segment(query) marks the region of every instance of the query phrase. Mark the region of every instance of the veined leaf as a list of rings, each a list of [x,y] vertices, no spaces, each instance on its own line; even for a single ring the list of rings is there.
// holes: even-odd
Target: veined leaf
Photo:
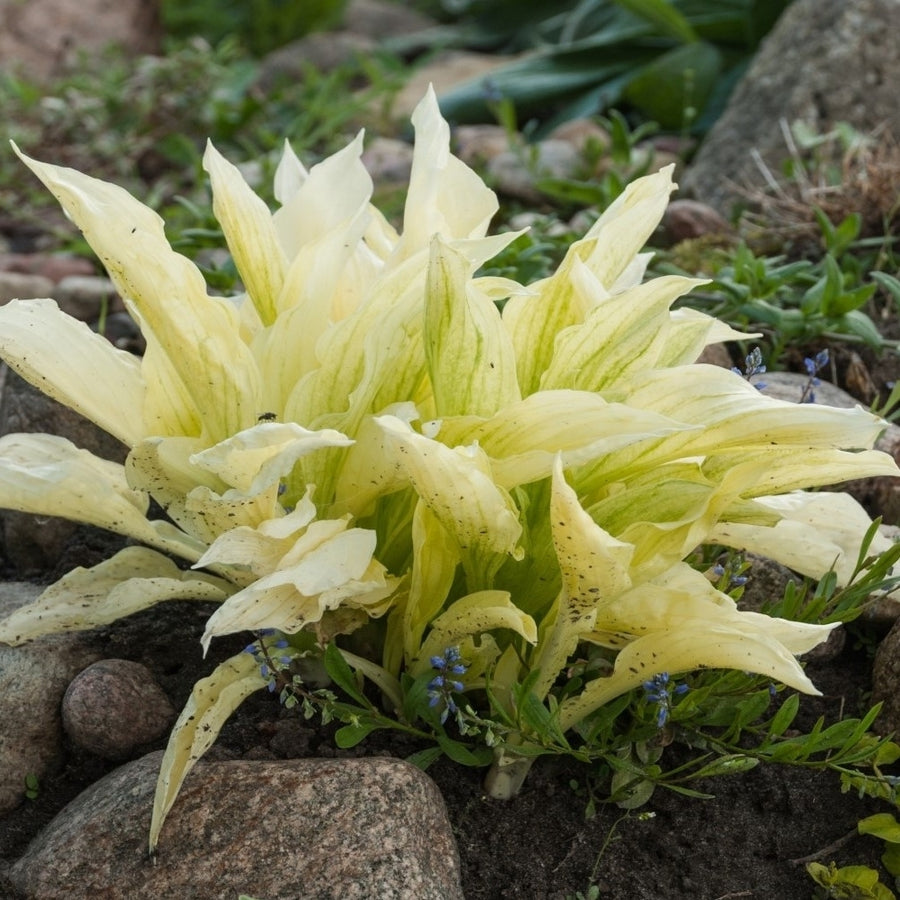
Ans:
[[[246,697],[267,685],[261,675],[258,663],[252,655],[242,652],[222,663],[209,676],[198,681],[174,727],[162,760],[155,793],[149,836],[149,847],[152,855],[155,851],[165,819],[172,807],[183,782],[196,763],[214,743],[223,724]]]
[[[129,446],[138,442],[145,434],[143,416],[144,389],[140,360],[132,354],[116,349],[110,341],[92,331],[87,325],[60,311],[54,300],[13,300],[0,308],[0,357],[21,376],[44,392],[87,418]],[[102,391],[95,388],[99,385],[105,386]]]
[[[533,619],[517,608],[511,601],[508,592],[495,590],[484,590],[467,595],[457,600],[433,621],[431,629],[421,647],[416,659],[410,663],[410,673],[416,676],[426,669],[432,656],[441,656],[448,647],[460,645],[463,641],[497,629],[508,629],[518,634],[531,644],[537,640],[537,630]]]
[[[779,514],[782,520],[770,528],[722,521],[710,533],[710,541],[727,546],[761,554],[809,577],[822,578],[829,569],[834,568],[839,585],[847,584],[855,570],[860,537],[865,532],[870,520],[861,506],[847,494],[821,491],[809,494],[797,491],[787,495],[760,498],[757,503]],[[873,541],[872,552],[882,552],[890,548],[892,542],[878,534]]]
[[[535,693],[540,699],[544,696],[574,650],[580,637],[593,629],[599,607],[631,587],[631,563],[635,549],[633,545],[616,539],[594,522],[581,506],[577,496],[565,480],[561,460],[558,456],[553,471],[550,511],[553,546],[562,575],[562,590],[557,598],[552,628],[538,645],[536,664],[541,674],[535,686]]]
[[[416,505],[412,525],[413,561],[409,593],[403,612],[403,624],[402,631],[405,657],[408,662],[418,654],[424,632],[443,606],[452,586],[459,560],[458,544],[442,525],[433,512],[420,500]]]
[[[410,426],[394,416],[380,416],[374,420],[382,429],[387,440],[387,447],[393,464],[404,472],[419,495],[445,528],[455,537],[463,553],[470,552],[521,555],[517,542],[522,530],[516,509],[509,495],[492,481],[488,459],[477,446],[450,448],[413,431]]]
[[[15,433],[0,436],[0,507],[38,515],[57,516],[107,529],[192,560],[198,558],[202,549],[196,538],[170,528],[163,529],[146,518],[149,502],[147,495],[129,486],[123,465],[97,457],[56,435]]]
[[[495,305],[470,282],[472,268],[467,259],[435,238],[432,242],[427,281],[425,311],[425,351],[434,397],[436,416],[463,415],[489,416],[520,398],[516,375],[516,363],[513,345]]]
[[[190,463],[190,457],[200,449],[195,438],[147,438],[134,448],[126,461],[127,480],[134,487],[149,493],[179,526],[206,544],[211,544],[224,532],[239,526],[255,527],[263,521],[278,517],[282,511],[278,503],[278,485],[274,483],[256,495],[228,489],[225,483],[208,471]]]
[[[561,709],[561,727],[565,730],[597,708],[626,691],[639,687],[645,681],[663,672],[673,675],[701,668],[736,668],[771,677],[805,693],[819,694],[792,654],[776,639],[767,633],[766,623],[758,620],[752,623],[744,616],[736,615],[730,623],[681,617],[669,627],[649,634],[629,643],[619,652],[612,675],[595,679],[577,697],[563,702]],[[805,626],[820,629],[818,640],[825,640],[832,626]]]
[[[590,462],[616,449],[695,426],[687,426],[652,412],[634,409],[623,404],[608,403],[595,392],[570,390],[542,390],[504,408],[488,419],[466,416],[443,419],[436,437],[450,446],[475,442],[491,457],[491,469],[496,483],[507,489],[549,477],[557,454],[561,454],[564,466],[570,468]]]
[[[222,601],[235,589],[227,582],[209,575],[182,571],[168,557],[144,547],[126,547],[111,558],[91,568],[76,568],[47,589],[33,602],[19,608],[0,622],[0,642],[16,645],[46,634],[89,629],[108,624],[163,601],[178,600]]]
[[[159,353],[154,354],[154,366],[165,370],[164,379],[181,382],[178,396],[190,398],[190,410],[173,410],[169,418],[197,420],[212,443],[253,424],[259,414],[259,372],[236,327],[237,310],[230,302],[208,296],[203,276],[192,262],[172,250],[165,237],[162,218],[119,187],[72,170],[41,163],[25,156],[15,148],[21,159],[54,194],[101,259],[118,290],[134,312],[145,336],[152,336]],[[155,373],[143,365],[144,381],[149,385]]]
[[[537,390],[553,356],[556,338],[564,328],[582,323],[590,312],[610,294],[635,286],[632,268],[639,250],[660,221],[674,186],[672,179],[673,166],[668,166],[653,175],[633,181],[601,216],[584,237],[570,247],[564,260],[553,276],[533,286],[535,293],[511,298],[504,308],[503,320],[512,337],[516,353],[519,386],[524,397]],[[625,283],[616,283],[627,274]]]
[[[329,429],[311,431],[293,422],[281,423],[260,423],[190,457],[190,463],[211,472],[227,484],[246,494],[257,494],[290,473],[299,458],[320,449],[330,447],[345,447],[352,444],[352,440],[340,433]]]
[[[271,214],[266,206],[247,184],[239,170],[229,162],[208,141],[203,160],[204,169],[209,173],[213,194],[213,211],[223,230],[230,251],[249,297],[256,308],[263,326],[271,325],[277,314],[276,306],[286,276],[288,261],[278,241]]]
[[[670,320],[668,310],[674,300],[704,282],[678,276],[662,276],[598,302],[597,306],[583,324],[565,329],[557,335],[552,360],[541,380],[541,389],[570,388],[591,391],[602,391],[613,387],[631,374],[655,368],[669,337]],[[585,266],[582,271],[585,280],[592,279]]]
[[[398,584],[398,579],[388,576],[383,566],[372,557],[375,545],[375,534],[367,529],[354,528],[333,533],[335,522],[328,520],[311,523],[305,534],[272,570],[228,598],[208,619],[202,640],[205,649],[213,637],[245,630],[273,628],[286,633],[297,633],[307,624],[319,622],[327,611],[347,607],[361,608],[374,617],[387,611],[382,602],[392,595]],[[325,539],[320,538],[319,531],[325,532]]]
[[[434,90],[430,85],[425,96],[415,109],[412,119],[416,137],[408,192],[404,212],[404,229],[397,252],[402,260],[427,248],[436,234],[445,240],[483,238],[498,207],[496,195],[482,181],[478,175],[450,152],[450,127],[442,117]]]

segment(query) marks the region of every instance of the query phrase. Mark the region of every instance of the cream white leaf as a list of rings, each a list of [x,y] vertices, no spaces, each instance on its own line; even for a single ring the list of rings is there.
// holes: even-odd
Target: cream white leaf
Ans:
[[[0,622],[0,643],[19,644],[43,635],[95,628],[168,600],[223,601],[234,589],[227,582],[208,575],[182,571],[166,556],[144,547],[126,547],[108,560],[91,568],[76,568],[46,590],[33,602],[16,610]]]
[[[185,779],[196,763],[214,743],[224,723],[246,697],[266,686],[254,656],[241,652],[222,663],[209,675],[196,683],[188,700],[174,727],[162,760],[155,793],[149,835],[149,847],[151,854],[155,852],[163,825]]]
[[[86,417],[130,447],[144,437],[145,425],[143,420],[144,390],[140,360],[131,354],[116,348],[107,339],[91,330],[87,325],[60,311],[54,300],[36,299],[12,301],[0,307],[0,357],[20,375],[45,393]]]
[[[209,448],[192,455],[189,462],[214,474],[225,483],[247,495],[257,494],[286,476],[293,468],[298,459],[317,450],[328,447],[345,447],[354,443],[351,439],[331,428],[313,432],[293,422],[279,423],[264,422],[244,430]]]

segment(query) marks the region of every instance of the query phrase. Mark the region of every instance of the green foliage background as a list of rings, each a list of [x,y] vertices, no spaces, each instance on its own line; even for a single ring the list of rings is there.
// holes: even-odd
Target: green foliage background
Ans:
[[[237,37],[242,45],[253,55],[260,56],[310,32],[336,26],[340,21],[348,0],[188,0],[161,0],[161,17],[167,35],[174,38],[187,38],[198,35],[215,44],[229,37]]]

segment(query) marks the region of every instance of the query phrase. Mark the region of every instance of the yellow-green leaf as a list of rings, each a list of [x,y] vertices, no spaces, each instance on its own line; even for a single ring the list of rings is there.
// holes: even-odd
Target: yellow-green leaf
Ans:
[[[861,537],[871,523],[863,508],[848,494],[822,491],[811,493],[797,491],[786,495],[760,498],[758,504],[778,514],[782,519],[772,527],[722,521],[709,534],[711,542],[763,555],[812,578],[821,578],[829,569],[834,568],[840,585],[846,585],[855,568]],[[872,553],[882,552],[891,546],[891,541],[880,535],[876,535],[871,548]]]
[[[601,301],[583,323],[560,332],[556,338],[553,356],[541,380],[542,389],[565,388],[598,391],[610,388],[633,372],[641,372],[655,367],[668,342],[670,327],[669,307],[674,300],[702,282],[677,276],[663,276],[627,290]],[[576,268],[584,269],[584,279],[592,278],[585,265]]]
[[[312,431],[294,423],[268,423],[264,422],[244,430],[209,448],[191,456],[190,463],[213,473],[225,483],[248,495],[257,494],[286,476],[301,457],[320,449],[330,447],[346,447],[353,443],[351,439],[331,429]]]
[[[224,723],[246,697],[266,686],[254,656],[244,653],[240,653],[222,663],[207,677],[197,682],[173,729],[162,761],[155,794],[149,836],[150,853],[155,851],[165,819],[172,807],[183,782],[196,763],[214,743]]]
[[[470,551],[521,556],[517,543],[522,531],[516,508],[507,492],[493,482],[487,457],[477,446],[451,448],[415,432],[408,424],[393,416],[380,416],[375,421],[382,429],[387,440],[386,446],[394,465],[405,474],[416,491],[442,524],[455,538],[464,553]]]
[[[518,609],[510,599],[508,592],[496,590],[485,590],[466,595],[457,600],[444,612],[433,621],[431,628],[415,659],[410,662],[410,671],[415,676],[428,669],[428,662],[432,656],[442,655],[448,647],[457,646],[467,640],[497,629],[512,630],[530,643],[537,641],[537,630],[533,619]]]
[[[19,644],[46,634],[88,629],[105,625],[166,600],[188,600],[223,601],[234,589],[226,582],[208,575],[182,571],[171,560],[159,553],[144,547],[127,547],[109,559],[91,568],[76,568],[45,590],[34,602],[19,608],[0,622],[0,643]]]
[[[222,229],[230,251],[242,281],[263,325],[270,325],[276,317],[276,304],[280,296],[288,265],[286,256],[278,241],[271,214],[265,204],[249,187],[238,169],[222,157],[209,141],[203,159],[204,169],[209,173],[213,194],[213,212]]]
[[[572,390],[547,390],[533,394],[521,401],[509,404],[488,419],[464,416],[442,419],[437,435],[442,442],[452,445],[476,441],[491,458],[491,467],[496,482],[506,488],[535,481],[550,475],[557,453],[561,453],[566,469],[582,465],[623,447],[698,426],[687,426],[653,412],[634,409],[623,404],[608,403],[596,393]]]
[[[117,349],[105,338],[92,331],[87,325],[60,311],[54,300],[13,300],[0,308],[0,357],[20,375],[43,392],[83,415],[130,447],[145,434],[143,416],[144,389],[140,360],[132,354]]]
[[[200,422],[212,443],[253,424],[258,414],[259,377],[255,364],[237,329],[238,311],[230,301],[208,296],[202,274],[190,260],[174,251],[167,242],[161,217],[121,188],[70,169],[40,163],[19,153],[21,159],[58,199],[100,259],[149,340],[162,352],[155,354],[154,367],[165,369],[162,379],[179,381],[182,389],[169,395],[190,398],[190,409],[173,411],[173,417]],[[155,373],[144,364],[142,373],[149,387]]]
[[[436,238],[432,241],[426,290],[425,315],[425,350],[437,416],[472,415],[489,416],[519,399],[514,351],[510,337],[504,328],[497,307],[471,283],[471,264],[461,255]]]

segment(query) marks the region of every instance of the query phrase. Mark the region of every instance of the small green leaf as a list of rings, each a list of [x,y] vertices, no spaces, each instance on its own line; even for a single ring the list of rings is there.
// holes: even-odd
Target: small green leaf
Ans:
[[[758,765],[759,760],[754,758],[737,754],[732,754],[712,761],[694,773],[692,777],[709,777],[732,774],[740,774],[751,770]]]
[[[852,213],[843,219],[841,223],[835,228],[833,233],[832,242],[828,247],[829,252],[838,257],[849,248],[852,243],[858,238],[861,226],[861,217],[859,213]]]
[[[888,765],[897,761],[900,757],[900,746],[892,741],[887,741],[878,748],[874,763],[879,766]]]
[[[427,771],[430,765],[438,759],[443,754],[443,750],[439,747],[431,747],[418,751],[406,757],[406,761],[418,767],[423,771]]]
[[[770,697],[767,691],[758,691],[737,704],[737,716],[736,721],[741,729],[751,724],[759,719],[766,710],[770,702]]]
[[[438,735],[437,740],[442,751],[453,761],[469,767],[481,767],[490,764],[493,754],[489,747],[478,747],[473,750],[461,743],[443,735]]]
[[[38,776],[33,773],[27,773],[24,780],[25,786],[25,796],[27,799],[34,800],[39,796],[39,792],[40,786]]]
[[[529,692],[519,700],[519,713],[524,724],[543,740],[552,739],[555,743],[565,746],[569,746],[559,726],[558,717],[554,716],[535,694]]]
[[[694,799],[703,799],[701,800],[715,799],[715,795],[688,788],[684,786],[675,784],[666,784],[667,789],[675,793]]]
[[[792,694],[782,705],[771,721],[769,728],[770,735],[775,736],[781,736],[791,724],[796,716],[799,709],[800,698],[798,694]]]
[[[886,292],[893,297],[896,305],[900,308],[900,279],[887,273],[874,271],[869,274],[882,288]]]
[[[849,291],[844,292],[834,299],[828,311],[828,315],[840,316],[863,307],[871,298],[877,289],[876,284],[868,283]]]
[[[403,683],[404,691],[403,695],[402,716],[406,722],[414,722],[419,718],[428,718],[429,706],[428,686],[434,675],[433,671],[429,670],[414,680],[405,677]]]
[[[900,844],[892,843],[887,845],[885,851],[881,857],[882,863],[890,874],[895,877],[900,876]]]
[[[882,346],[883,338],[869,316],[856,309],[844,314],[840,319],[840,326],[848,332],[861,338],[869,345],[876,348]]]
[[[323,662],[327,673],[332,680],[336,684],[349,696],[364,707],[370,707],[369,702],[360,690],[352,670],[335,644],[331,642],[326,648],[323,658]]]
[[[821,864],[813,862],[807,865],[807,871],[816,883],[825,888],[828,892],[826,896],[835,900],[895,900],[895,894],[880,882],[878,874],[875,870],[864,866],[850,866],[839,868],[833,862],[827,867]]]
[[[648,779],[644,778],[632,768],[618,770],[612,777],[610,789],[611,797],[621,809],[635,809],[647,803],[655,790],[655,783]]]
[[[380,727],[379,723],[370,721],[360,721],[343,726],[335,734],[335,742],[338,747],[342,749],[346,749],[357,745],[370,733]]]
[[[891,813],[878,813],[867,817],[859,821],[857,827],[860,834],[871,834],[889,843],[900,844],[900,824]]]

